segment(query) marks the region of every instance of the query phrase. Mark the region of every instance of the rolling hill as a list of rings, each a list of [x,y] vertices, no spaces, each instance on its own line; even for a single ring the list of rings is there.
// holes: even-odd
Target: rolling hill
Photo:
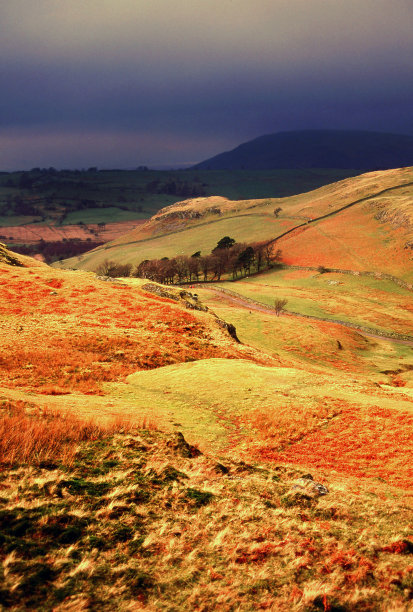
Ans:
[[[0,172],[0,240],[16,251],[33,256],[37,255],[48,263],[77,255],[127,232],[165,206],[189,197],[219,194],[228,198],[262,198],[274,195],[280,197],[293,194],[297,191],[306,191],[358,173],[354,170],[334,169],[247,171],[212,171],[198,170],[156,171],[147,169],[99,171],[95,168],[85,170],[35,169],[24,172]]]
[[[413,281],[412,260],[413,228],[413,168],[403,168],[368,173],[325,186],[313,191],[291,197],[254,200],[231,200],[216,196],[198,198],[177,203],[162,209],[148,221],[122,237],[75,258],[62,262],[63,267],[96,270],[106,259],[137,265],[143,260],[192,254],[199,250],[203,255],[210,253],[222,236],[231,236],[238,242],[268,241],[273,244],[274,250],[281,249],[283,264],[340,268],[361,272],[387,273],[401,278],[408,282]]]
[[[305,130],[301,131],[282,132],[262,136],[242,144],[230,151],[219,154],[195,165],[193,169],[264,169],[287,168],[343,168],[367,170],[394,168],[413,165],[413,136],[362,131],[320,130]]]

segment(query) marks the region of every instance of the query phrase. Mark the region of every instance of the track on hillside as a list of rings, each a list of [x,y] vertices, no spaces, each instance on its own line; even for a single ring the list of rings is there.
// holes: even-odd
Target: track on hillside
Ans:
[[[339,321],[331,319],[308,315],[285,310],[282,314],[284,316],[297,317],[312,320],[325,322],[357,330],[367,336],[379,339],[384,339],[393,342],[406,345],[413,347],[413,337],[406,335],[399,334],[393,332],[394,335],[389,335],[376,329],[343,321]],[[202,287],[217,294],[224,295],[227,300],[247,309],[266,313],[272,316],[277,316],[275,310],[269,306],[244,297],[237,293],[223,288],[202,285]]]

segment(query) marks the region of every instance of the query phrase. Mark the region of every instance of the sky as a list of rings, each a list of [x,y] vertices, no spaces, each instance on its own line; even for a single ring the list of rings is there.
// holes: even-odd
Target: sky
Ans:
[[[358,129],[413,134],[413,0],[0,0],[0,170],[29,169],[33,167],[80,168],[134,168],[141,165],[185,167],[264,134],[301,129]]]

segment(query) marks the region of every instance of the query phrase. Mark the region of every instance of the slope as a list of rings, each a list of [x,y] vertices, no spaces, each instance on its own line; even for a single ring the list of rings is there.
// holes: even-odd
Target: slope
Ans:
[[[232,304],[230,309],[209,297],[207,289],[200,292],[213,311],[209,311],[187,291],[153,286],[137,278],[126,283],[101,281],[89,272],[59,271],[6,252],[0,265],[2,291],[0,295],[1,378],[0,397],[8,401],[87,416],[97,415],[103,421],[118,415],[136,421],[145,417],[167,430],[182,430],[192,443],[196,442],[204,451],[269,461],[286,461],[327,471],[334,463],[336,471],[370,477],[375,473],[394,485],[407,486],[411,477],[404,467],[411,439],[409,433],[413,398],[409,384],[410,346],[393,347],[387,340],[369,340],[353,330],[337,330],[333,323],[310,323],[285,317],[270,317]],[[214,309],[236,321],[243,345],[236,342],[221,319],[213,315]],[[337,446],[330,442],[338,435],[342,441],[341,460],[336,456]],[[400,442],[397,452],[389,440],[389,427]],[[332,447],[322,455],[317,450],[324,442]],[[355,421],[366,424],[366,430],[351,428]],[[311,450],[302,454],[299,449],[305,440]],[[365,458],[356,449],[367,448]]]

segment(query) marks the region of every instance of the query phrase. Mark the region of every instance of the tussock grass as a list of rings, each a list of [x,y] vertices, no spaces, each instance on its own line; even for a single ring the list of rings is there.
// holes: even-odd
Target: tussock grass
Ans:
[[[241,351],[226,331],[221,329],[210,314],[190,311],[173,301],[146,294],[137,288],[98,281],[90,275],[64,272],[52,273],[48,267],[40,268],[36,274],[30,269],[20,268],[17,275],[15,268],[0,263],[0,369],[1,385],[11,388],[30,388],[41,394],[58,395],[75,392],[86,394],[103,394],[103,383],[122,380],[135,371],[156,368],[164,365],[216,356],[233,356]]]
[[[61,610],[98,609],[103,611],[143,609],[245,611],[263,609],[302,612],[312,610],[407,610],[413,591],[410,577],[413,542],[409,536],[410,514],[407,497],[379,482],[361,484],[357,480],[331,475],[327,482],[330,494],[306,504],[284,501],[294,480],[304,474],[303,469],[274,465],[268,467],[223,459],[219,462],[205,455],[186,457],[184,442],[179,437],[151,431],[138,431],[81,443],[70,466],[47,466],[15,465],[2,473],[0,480],[0,557],[3,573],[0,602],[4,608]]]
[[[129,427],[127,420],[119,418],[101,425],[94,419],[83,420],[69,413],[59,413],[55,411],[42,411],[35,409],[28,412],[23,402],[3,402],[0,414],[0,464],[7,465],[13,465],[17,463],[29,463],[37,465],[59,461],[69,465],[73,460],[77,446],[81,442],[99,440]]]

